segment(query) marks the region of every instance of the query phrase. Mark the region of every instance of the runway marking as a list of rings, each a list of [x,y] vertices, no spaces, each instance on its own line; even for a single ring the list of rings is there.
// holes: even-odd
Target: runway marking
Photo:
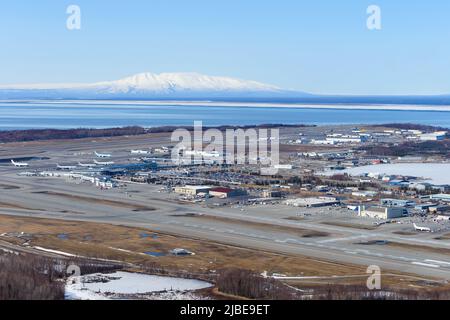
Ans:
[[[450,266],[450,262],[441,261],[428,259],[424,261],[427,262],[434,263],[436,264]]]
[[[336,242],[343,241],[348,241],[352,240],[363,239],[371,237],[371,235],[355,235],[357,236],[353,236],[338,238],[324,240],[318,241],[316,242],[319,243],[323,244]]]
[[[417,265],[422,266],[436,268],[440,268],[440,266],[438,265],[425,263],[419,262],[412,262],[413,265]]]

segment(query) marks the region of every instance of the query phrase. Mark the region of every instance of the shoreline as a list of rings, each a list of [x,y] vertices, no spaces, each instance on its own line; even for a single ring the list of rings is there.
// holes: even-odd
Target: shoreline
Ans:
[[[416,111],[439,112],[450,112],[450,105],[421,105],[399,104],[327,104],[299,103],[265,102],[242,102],[210,101],[211,100],[199,101],[171,100],[153,100],[149,101],[143,100],[56,100],[38,100],[29,99],[25,100],[0,100],[0,104],[52,104],[57,105],[66,104],[70,104],[82,106],[125,106],[130,105],[137,106],[165,106],[208,107],[213,107],[248,108],[265,108],[306,109],[326,109],[349,110],[369,110],[392,111]]]

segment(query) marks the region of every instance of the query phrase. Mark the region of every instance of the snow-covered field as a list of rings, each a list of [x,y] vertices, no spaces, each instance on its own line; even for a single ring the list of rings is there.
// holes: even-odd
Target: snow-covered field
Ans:
[[[125,299],[128,294],[130,299],[137,298],[137,295],[141,295],[148,294],[148,298],[155,299],[195,299],[196,295],[191,291],[207,288],[212,286],[210,283],[198,280],[177,278],[149,275],[118,271],[110,274],[96,274],[70,277],[67,282],[66,287],[66,299],[73,300],[102,300],[114,298]]]
[[[423,181],[439,185],[450,184],[450,163],[397,163],[395,164],[386,164],[365,166],[352,168],[342,171],[336,171],[330,172],[327,174],[346,173],[355,176],[367,173],[394,175],[415,176],[413,177],[423,178]]]

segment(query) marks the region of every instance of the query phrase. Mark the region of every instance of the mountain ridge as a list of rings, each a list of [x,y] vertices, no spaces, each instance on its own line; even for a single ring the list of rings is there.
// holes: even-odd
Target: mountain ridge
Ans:
[[[40,84],[6,85],[0,86],[0,98],[6,99],[17,98],[58,98],[62,99],[75,98],[153,98],[191,98],[196,97],[203,98],[224,96],[236,98],[243,97],[274,97],[297,96],[308,96],[308,93],[287,90],[271,85],[255,81],[226,77],[204,75],[199,73],[165,73],[157,74],[146,72],[137,74],[114,81],[105,81],[92,83],[56,84]]]

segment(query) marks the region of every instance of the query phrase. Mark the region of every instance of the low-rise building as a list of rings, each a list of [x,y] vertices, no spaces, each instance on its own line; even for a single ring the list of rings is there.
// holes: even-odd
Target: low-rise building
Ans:
[[[279,191],[271,190],[264,190],[262,194],[263,197],[266,198],[279,198],[283,197],[283,192]]]
[[[318,145],[334,145],[335,143],[334,141],[330,140],[317,140],[313,139],[312,141],[311,139],[311,144]]]
[[[216,187],[218,188],[213,188],[209,190],[209,195],[215,197],[224,199],[227,198],[237,197],[242,196],[244,196],[248,193],[244,190],[238,189],[233,189],[222,187]]]
[[[330,187],[326,185],[318,185],[320,186],[316,186],[314,189],[315,191],[320,192],[328,192],[330,189]]]
[[[405,208],[395,207],[388,207],[376,206],[370,207],[360,206],[358,210],[358,213],[360,217],[367,217],[377,219],[383,219],[385,220],[399,218],[406,216],[408,212]]]
[[[434,195],[431,195],[430,198],[432,200],[434,200],[446,202],[450,202],[450,194],[438,194]]]
[[[293,165],[287,164],[278,164],[280,165],[275,165],[274,168],[280,170],[291,170],[293,169]]]
[[[409,184],[408,188],[412,190],[422,191],[426,191],[431,185],[432,184],[426,183],[414,183],[414,182]]]
[[[207,193],[210,191],[211,187],[207,186],[199,186],[185,185],[187,186],[177,187],[174,188],[174,192],[182,195],[193,196],[195,196],[201,193]]]
[[[362,143],[367,141],[367,137],[365,136],[346,136],[342,135],[344,136],[328,137],[327,136],[326,141],[330,142],[332,144],[357,144]]]
[[[416,205],[416,204],[414,201],[410,200],[394,199],[388,198],[386,199],[381,199],[380,202],[382,206],[393,207],[412,207]]]
[[[365,198],[377,196],[376,195],[379,193],[375,191],[358,191],[356,192],[352,192],[352,196],[357,197]]]
[[[331,197],[312,197],[310,198],[302,198],[290,199],[286,201],[286,204],[291,206],[298,207],[319,207],[330,206],[340,204],[340,201],[335,198]]]
[[[436,206],[436,204],[432,203],[424,203],[420,204],[417,204],[414,208],[414,209],[422,212],[426,212],[432,207]]]
[[[420,135],[420,140],[423,141],[441,141],[445,139],[447,135],[447,132],[445,131],[440,131],[438,132],[437,132],[425,134]]]

